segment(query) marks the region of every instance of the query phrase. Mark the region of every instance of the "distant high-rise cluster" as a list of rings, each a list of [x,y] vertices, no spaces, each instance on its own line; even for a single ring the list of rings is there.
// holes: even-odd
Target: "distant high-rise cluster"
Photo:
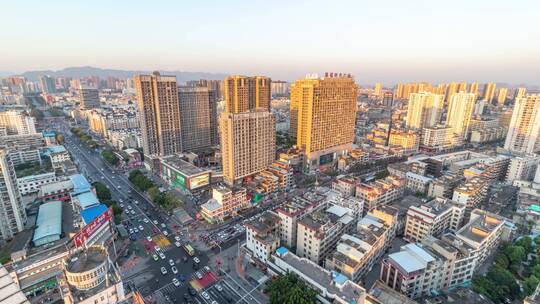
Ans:
[[[406,120],[406,128],[415,129],[419,130],[425,127],[433,127],[440,123],[444,100],[444,95],[424,92],[420,93],[414,93],[410,94]]]

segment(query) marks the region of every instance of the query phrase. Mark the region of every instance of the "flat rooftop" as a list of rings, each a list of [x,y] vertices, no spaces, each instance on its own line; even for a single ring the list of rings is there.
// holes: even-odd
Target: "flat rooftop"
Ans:
[[[380,281],[376,281],[373,285],[369,291],[369,295],[377,300],[380,304],[417,304],[417,302],[400,293],[386,285]]]
[[[77,256],[72,256],[67,266],[67,270],[70,272],[77,273],[88,271],[95,268],[104,262],[107,258],[107,254],[99,248],[91,247],[84,252],[79,253]]]
[[[209,170],[205,170],[194,165],[180,158],[180,156],[174,155],[173,156],[163,157],[161,159],[164,164],[182,173],[187,176],[193,176],[205,173],[212,172]]]

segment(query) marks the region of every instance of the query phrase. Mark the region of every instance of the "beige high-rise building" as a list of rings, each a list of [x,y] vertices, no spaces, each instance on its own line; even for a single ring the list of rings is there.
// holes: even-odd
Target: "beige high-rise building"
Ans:
[[[497,104],[501,106],[505,103],[508,91],[508,89],[506,88],[500,88],[499,91],[497,100]]]
[[[517,98],[525,97],[526,93],[526,88],[522,87],[515,89],[514,97],[514,101]]]
[[[379,96],[379,97],[382,96],[382,84],[380,83],[376,83],[374,89],[374,95]]]
[[[448,85],[445,98],[445,103],[448,103],[453,94],[459,92],[459,83],[453,82]]]
[[[466,93],[463,91],[452,95],[449,102],[446,120],[446,126],[452,128],[454,133],[462,139],[465,139],[468,133],[471,119],[474,111],[476,100],[476,95],[472,93]]]
[[[458,84],[458,88],[457,92],[466,92],[467,90],[467,84],[466,82],[462,82]]]
[[[440,122],[444,100],[444,95],[435,94],[424,92],[419,93],[414,93],[410,95],[406,119],[406,126],[407,128],[419,130],[423,128],[436,126]]]
[[[134,77],[137,96],[138,113],[140,120],[143,145],[143,150],[145,155],[170,155],[176,153],[182,152],[181,126],[180,119],[180,109],[178,95],[178,88],[175,76],[161,76],[157,71],[150,75],[138,75]]]
[[[230,185],[238,184],[243,178],[257,173],[267,168],[275,159],[275,115],[267,111],[257,110],[253,110],[249,112],[237,113],[222,113],[220,119],[220,132],[222,159],[223,174],[225,182]]]
[[[483,96],[483,100],[488,101],[486,102],[491,103],[495,97],[496,85],[495,83],[487,83],[484,85]]]
[[[218,144],[217,113],[216,104],[217,106],[217,92],[208,88],[207,86],[201,87],[180,87],[178,90],[180,111],[181,131],[182,147],[183,151],[198,151],[209,148],[214,145]]]
[[[504,147],[506,149],[514,152],[531,154],[540,151],[540,142],[539,138],[540,128],[540,94],[536,94],[516,99]]]
[[[225,112],[230,113],[240,113],[261,108],[267,111],[270,111],[271,95],[271,79],[264,76],[258,76],[252,77],[235,75],[226,77],[224,81],[225,105]]]
[[[304,150],[308,161],[308,165],[312,167],[330,163],[337,159],[336,154],[341,154],[351,149],[354,140],[357,100],[357,91],[358,87],[351,76],[334,73],[327,73],[324,78],[314,77],[308,77],[296,81],[291,87],[291,107],[297,108],[297,121],[295,122],[297,131],[297,146]]]
[[[478,97],[478,84],[477,82],[473,82],[473,84],[472,82],[469,88],[469,93],[472,93],[477,95]]]
[[[8,151],[4,149],[0,149],[0,240],[7,240],[12,238],[17,233],[23,230],[26,222],[26,213],[17,185],[17,179],[12,161]]]

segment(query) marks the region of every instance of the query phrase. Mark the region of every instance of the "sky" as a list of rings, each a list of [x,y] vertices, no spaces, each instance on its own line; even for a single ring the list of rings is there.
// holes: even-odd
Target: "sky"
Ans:
[[[434,83],[448,81],[492,81],[513,84],[540,85],[540,1],[457,0],[449,1],[426,0],[366,1],[315,0],[307,1],[236,1],[140,0],[90,1],[32,1],[2,0],[2,16],[0,20],[0,71],[19,72],[46,69],[58,70],[66,67],[79,66],[137,70],[173,70],[270,76],[274,79],[293,80],[310,73],[340,72],[353,74],[359,83],[381,82],[385,85],[408,81],[429,81]]]

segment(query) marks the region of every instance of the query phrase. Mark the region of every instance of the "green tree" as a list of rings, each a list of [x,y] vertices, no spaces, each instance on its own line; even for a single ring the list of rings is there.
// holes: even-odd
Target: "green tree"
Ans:
[[[520,246],[524,248],[525,249],[525,253],[528,254],[532,253],[534,250],[533,240],[528,236],[524,236],[517,241],[515,243],[516,246]]]
[[[508,246],[504,249],[504,252],[508,258],[511,264],[518,264],[525,260],[526,258],[526,253],[524,248],[520,246],[512,245]]]
[[[538,278],[540,278],[540,264],[536,264],[536,265],[532,267],[531,272],[531,274]]]
[[[510,265],[510,261],[509,260],[505,254],[500,253],[500,254],[497,255],[495,259],[495,264],[500,267],[504,269],[505,269]]]
[[[308,286],[295,274],[287,273],[287,274],[271,281],[266,289],[270,294],[270,304],[307,304],[316,303],[316,298],[317,292]]]
[[[119,160],[115,153],[110,150],[103,150],[101,153],[102,156],[106,161],[115,166],[118,165],[119,161]]]
[[[390,175],[389,171],[385,169],[385,170],[379,172],[375,175],[375,179],[381,179],[385,178]]]
[[[106,201],[111,199],[111,193],[109,189],[102,183],[98,182],[95,182],[92,184],[96,191],[96,194],[99,200],[102,201]]]
[[[540,281],[535,275],[532,275],[530,276],[524,280],[523,285],[524,292],[525,296],[528,296],[532,294],[535,290]]]

